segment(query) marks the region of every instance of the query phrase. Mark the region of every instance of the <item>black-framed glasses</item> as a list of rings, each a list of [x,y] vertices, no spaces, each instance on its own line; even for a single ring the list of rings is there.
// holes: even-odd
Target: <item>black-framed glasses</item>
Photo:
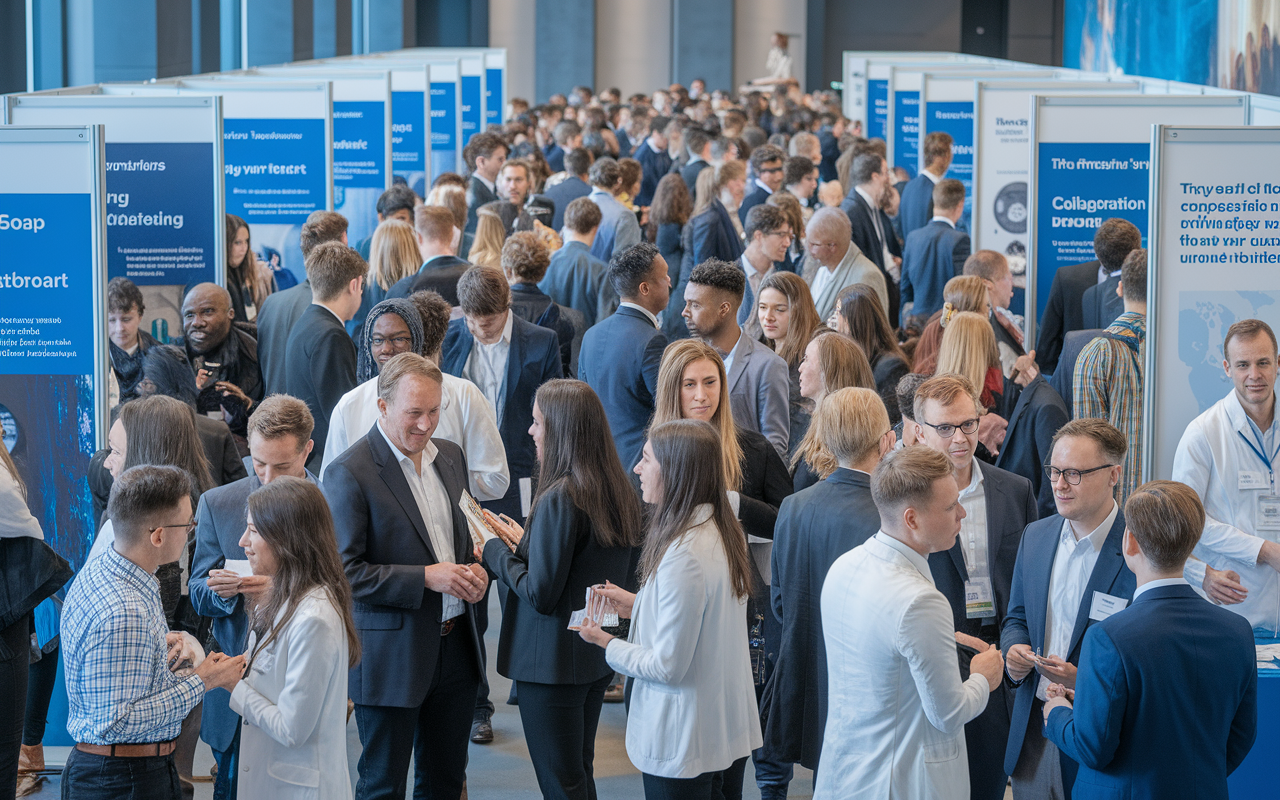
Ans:
[[[761,174],[770,173],[782,172],[784,168],[781,166],[776,167],[761,167],[759,171]]]
[[[181,524],[172,524],[150,527],[147,532],[151,533],[160,530],[171,528],[183,528],[185,533],[189,533],[195,529],[197,523],[195,517],[192,517],[189,522]]]
[[[965,434],[973,434],[978,430],[979,424],[979,418],[973,418],[958,424],[934,424],[922,421],[921,423],[934,429],[941,438],[946,439],[952,438],[957,428]]]
[[[1073,485],[1079,485],[1084,475],[1117,466],[1113,464],[1105,464],[1092,468],[1083,470],[1075,469],[1069,469],[1061,470],[1050,465],[1044,465],[1043,469],[1047,478],[1053,483],[1057,481],[1060,476],[1065,477],[1068,484]]]

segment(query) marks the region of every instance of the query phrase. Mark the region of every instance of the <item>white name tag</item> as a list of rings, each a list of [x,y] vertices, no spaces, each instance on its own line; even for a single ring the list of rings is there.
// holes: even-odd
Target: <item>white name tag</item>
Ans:
[[[965,585],[966,601],[966,619],[995,617],[993,588],[990,578],[980,578],[976,580],[967,581]]]
[[[1126,599],[1109,595],[1095,590],[1092,600],[1089,619],[1097,621],[1101,621],[1124,609],[1128,603]]]
[[[1256,525],[1259,530],[1268,531],[1275,531],[1280,530],[1280,498],[1268,494],[1258,495],[1257,504]]]
[[[1243,490],[1266,489],[1270,486],[1268,474],[1260,471],[1242,471],[1238,473],[1238,490]]]

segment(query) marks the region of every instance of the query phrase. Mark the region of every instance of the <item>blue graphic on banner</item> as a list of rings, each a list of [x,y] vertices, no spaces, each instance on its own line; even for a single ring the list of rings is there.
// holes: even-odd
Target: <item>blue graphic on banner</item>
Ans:
[[[275,224],[302,224],[311,212],[326,209],[327,151],[324,120],[319,119],[225,119],[223,126],[226,211],[241,217],[252,226],[256,223]]]
[[[972,212],[974,153],[974,103],[965,101],[927,102],[924,133],[945,132],[953,137],[953,158],[946,177],[960,180],[965,186],[965,209],[959,228],[968,231]]]
[[[486,73],[486,88],[485,92],[486,98],[485,113],[486,125],[501,125],[503,110],[503,88],[504,70],[500,68],[487,68]]]
[[[1115,217],[1130,221],[1139,229],[1146,248],[1148,220],[1150,144],[1143,143],[1040,143],[1035,185],[1036,225],[1035,237],[1036,303],[1038,317],[1043,315],[1054,275],[1058,267],[1095,260],[1093,237],[1104,220]]]
[[[0,194],[0,251],[5,252],[5,265],[0,272],[0,375],[88,375],[94,373],[94,322],[93,227],[91,195],[87,194]]]
[[[481,78],[477,76],[461,76],[461,107],[462,141],[463,145],[469,142],[471,137],[481,130],[482,121],[483,99],[481,95]]]
[[[880,138],[888,141],[887,129],[888,125],[888,80],[878,79],[868,79],[867,86],[867,99],[869,115],[867,138]]]
[[[385,167],[385,110],[382,101],[333,101],[333,153],[335,187],[354,188],[384,188],[386,184]]]
[[[456,170],[457,146],[458,102],[456,82],[434,82],[430,84],[431,132],[431,173],[432,179],[444,172]]]
[[[894,132],[893,167],[905,169],[910,177],[916,176],[919,153],[920,124],[919,113],[920,95],[919,91],[896,91],[894,95],[894,117],[893,126]]]
[[[139,285],[187,285],[214,281],[216,237],[225,235],[214,215],[216,191],[212,143],[106,143],[107,234],[107,278],[125,277]]]
[[[426,168],[425,107],[423,93],[414,91],[400,91],[392,93],[392,158],[394,174],[406,177],[413,172],[424,172]]]

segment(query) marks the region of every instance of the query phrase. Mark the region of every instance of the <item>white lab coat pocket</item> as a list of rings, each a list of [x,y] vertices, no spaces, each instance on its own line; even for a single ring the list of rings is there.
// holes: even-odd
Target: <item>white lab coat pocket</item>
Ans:
[[[284,783],[299,787],[307,787],[318,790],[320,778],[320,774],[318,770],[295,764],[277,762],[269,765],[267,774]],[[303,797],[307,795],[299,794],[291,796]]]
[[[689,717],[688,699],[681,693],[660,689],[647,682],[636,686],[640,690],[631,707],[632,722],[637,733],[636,751],[643,757],[657,761],[669,761],[684,753],[686,735],[693,722]]]
[[[957,739],[953,737],[943,741],[933,742],[928,742],[923,745],[923,756],[925,763],[942,763],[957,759],[960,754],[959,744]]]

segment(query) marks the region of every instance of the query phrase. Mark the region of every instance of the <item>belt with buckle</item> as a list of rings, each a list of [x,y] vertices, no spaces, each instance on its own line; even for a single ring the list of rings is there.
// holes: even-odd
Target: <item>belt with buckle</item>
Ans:
[[[134,744],[123,744],[101,745],[85,743],[79,743],[75,745],[76,749],[89,754],[101,756],[133,758],[148,757],[160,757],[172,754],[176,746],[176,739],[165,742]]]
[[[450,634],[454,628],[456,618],[452,618],[441,623],[440,632],[440,636],[444,637]]]

